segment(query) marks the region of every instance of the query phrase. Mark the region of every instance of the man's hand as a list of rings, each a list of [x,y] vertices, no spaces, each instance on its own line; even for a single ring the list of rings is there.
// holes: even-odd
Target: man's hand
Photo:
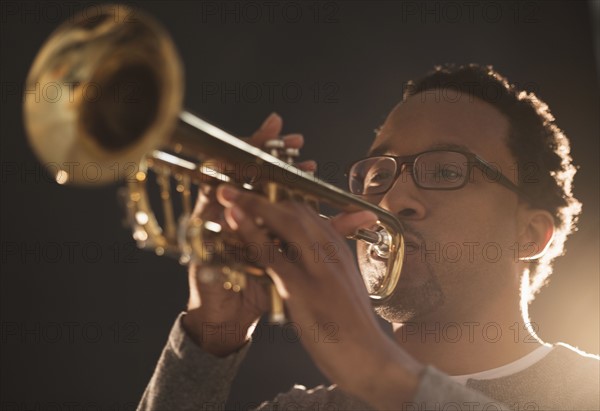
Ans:
[[[199,275],[205,267],[191,263],[189,270],[189,279],[190,295],[187,314],[183,318],[183,326],[196,343],[206,351],[217,356],[225,356],[235,351],[245,344],[259,319],[269,309],[269,298],[263,285],[248,277],[247,285],[241,292],[237,293],[224,289],[222,281],[216,281],[209,283],[199,281]],[[200,191],[193,215],[217,222],[222,222],[223,207],[216,201],[214,190]],[[262,147],[266,141],[279,138],[282,128],[282,118],[274,113],[267,118],[259,129],[246,141],[258,147]],[[286,147],[299,148],[303,147],[303,136],[299,134],[290,134],[282,138]],[[315,161],[306,161],[295,165],[305,171],[314,171],[317,167]]]
[[[300,330],[303,344],[323,373],[341,388],[379,408],[396,407],[403,400],[408,400],[416,389],[419,366],[384,333],[377,322],[364,284],[351,251],[347,245],[344,236],[354,233],[358,228],[372,226],[377,220],[376,214],[366,211],[340,215],[327,222],[306,205],[290,201],[271,203],[265,198],[252,193],[239,191],[223,184],[217,191],[217,199],[226,207],[225,218],[230,227],[236,231],[244,243],[260,248],[261,264],[266,267],[280,294],[284,299],[291,319]],[[273,237],[278,239],[284,252],[273,250]]]

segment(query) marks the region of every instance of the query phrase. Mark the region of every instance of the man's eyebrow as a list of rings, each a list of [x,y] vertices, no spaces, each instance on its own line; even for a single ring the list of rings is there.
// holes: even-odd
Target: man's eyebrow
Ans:
[[[428,149],[435,150],[443,149],[450,150],[454,150],[465,151],[470,152],[471,150],[466,146],[461,144],[449,143],[438,143],[433,145]]]
[[[467,146],[461,144],[449,143],[437,143],[430,146],[424,151],[433,150],[454,150],[472,152]],[[384,144],[379,146],[368,152],[368,156],[377,156],[389,154],[391,152],[395,152],[389,144]]]
[[[370,157],[371,156],[378,156],[383,155],[389,153],[391,149],[389,145],[385,144],[374,149],[369,151],[367,155]]]

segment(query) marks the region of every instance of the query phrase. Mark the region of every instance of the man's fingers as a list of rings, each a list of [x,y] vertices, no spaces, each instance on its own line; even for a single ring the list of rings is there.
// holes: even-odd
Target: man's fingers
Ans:
[[[276,113],[271,113],[266,119],[257,131],[248,139],[243,139],[256,147],[262,148],[267,141],[275,139],[279,139],[283,124],[282,118]],[[281,137],[285,147],[299,149],[304,146],[304,138],[302,134],[297,133],[293,133]],[[312,172],[316,171],[317,166],[315,161],[309,160],[296,164],[296,167],[304,171]]]
[[[345,236],[353,235],[360,228],[367,228],[373,226],[378,220],[377,216],[372,211],[359,211],[361,212],[349,213],[343,213],[333,217],[330,221],[335,230],[342,235]]]
[[[281,240],[286,241],[300,241],[300,238],[307,239],[306,226],[307,221],[319,219],[315,214],[312,220],[300,204],[291,202],[286,204],[269,202],[267,198],[263,196],[243,190],[239,190],[229,185],[222,184],[217,189],[217,199],[226,209],[237,206],[253,219],[260,219],[262,225],[270,231],[275,236]],[[300,220],[304,218],[304,222]]]
[[[248,142],[258,147],[262,147],[266,141],[278,138],[281,132],[283,124],[282,118],[276,113],[271,113],[266,119],[260,127],[251,137]]]
[[[315,172],[317,168],[317,162],[313,160],[306,160],[295,164],[296,167],[303,171],[311,172]]]
[[[277,249],[276,243],[268,236],[266,231],[260,227],[252,217],[247,215],[239,206],[235,205],[226,209],[225,213],[225,217],[229,225],[235,229],[238,234],[245,243],[247,248],[251,248],[258,252],[253,256],[255,264],[257,261],[261,266],[266,268],[268,274],[274,282],[280,296],[285,299],[289,298],[289,293],[281,277],[284,274],[289,277],[298,276],[295,272],[295,268],[287,263],[286,259]]]
[[[318,217],[312,219],[310,214],[300,205],[292,203],[284,206],[269,203],[267,199],[254,193],[246,192],[227,185],[220,185],[217,189],[217,198],[220,203],[227,208],[237,206],[253,218],[260,217],[266,227],[283,240],[306,238],[307,224],[310,221],[317,224]],[[370,211],[360,211],[352,213],[343,213],[331,219],[331,228],[339,234],[346,236],[354,234],[360,228],[372,227],[378,220],[377,215]],[[232,220],[232,226],[237,228]],[[306,219],[301,222],[302,218]]]
[[[282,140],[287,148],[301,148],[304,144],[304,139],[303,135],[298,133],[293,133],[295,134],[289,134],[282,137]]]

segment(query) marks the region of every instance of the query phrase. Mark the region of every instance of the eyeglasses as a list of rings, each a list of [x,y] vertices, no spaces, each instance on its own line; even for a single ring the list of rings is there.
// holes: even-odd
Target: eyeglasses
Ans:
[[[470,179],[472,168],[476,167],[483,171],[486,179],[499,183],[520,195],[526,195],[521,189],[490,164],[473,153],[453,150],[432,150],[408,156],[393,156],[385,155],[370,157],[356,161],[349,167],[348,178],[350,192],[356,195],[367,196],[385,194],[394,184],[407,165],[412,169],[412,177],[417,187],[428,190],[455,190],[464,187]]]

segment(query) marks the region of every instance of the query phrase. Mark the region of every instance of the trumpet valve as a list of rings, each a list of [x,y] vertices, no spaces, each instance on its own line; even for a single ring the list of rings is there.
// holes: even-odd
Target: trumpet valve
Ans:
[[[264,150],[266,151],[273,156],[277,158],[280,158],[284,148],[285,148],[285,144],[282,140],[278,139],[272,139],[267,141],[266,141],[264,145]]]

